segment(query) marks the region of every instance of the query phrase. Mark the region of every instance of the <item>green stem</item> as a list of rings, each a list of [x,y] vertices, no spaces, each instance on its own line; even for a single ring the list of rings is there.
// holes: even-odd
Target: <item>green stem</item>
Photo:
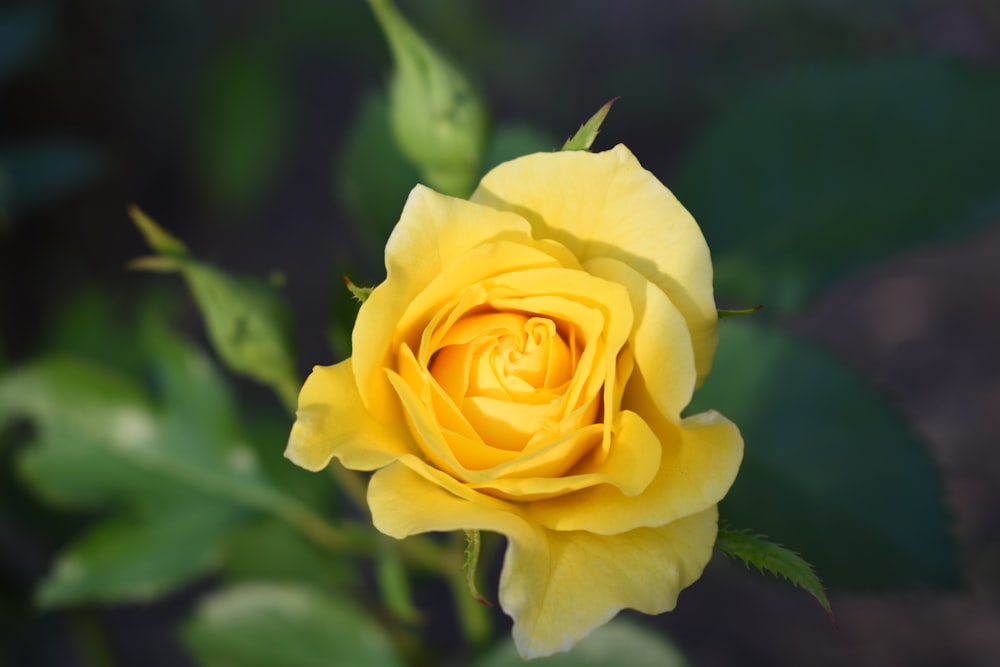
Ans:
[[[333,524],[306,506],[284,498],[285,502],[260,507],[273,515],[289,523],[310,541],[334,553],[368,557],[373,557],[379,553],[379,543],[384,537],[370,528],[354,524]],[[404,540],[391,542],[404,561],[424,571],[448,575],[451,570],[450,549],[425,537],[414,536]]]

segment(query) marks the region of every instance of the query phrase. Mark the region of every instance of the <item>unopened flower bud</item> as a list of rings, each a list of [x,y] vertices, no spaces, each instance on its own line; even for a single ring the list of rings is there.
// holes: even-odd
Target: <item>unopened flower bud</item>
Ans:
[[[425,40],[403,17],[390,0],[369,0],[373,10],[387,38],[395,65],[389,92],[391,125],[401,152],[417,166],[429,186],[444,193],[464,197],[470,194],[477,181],[485,150],[488,130],[488,112],[481,98],[465,76]]]

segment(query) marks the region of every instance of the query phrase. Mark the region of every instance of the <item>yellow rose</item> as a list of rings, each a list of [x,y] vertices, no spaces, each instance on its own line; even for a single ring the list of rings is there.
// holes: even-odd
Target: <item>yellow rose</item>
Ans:
[[[573,152],[533,154],[492,169],[468,202],[418,186],[412,191],[386,247],[387,277],[361,306],[353,332],[353,357],[334,366],[315,368],[302,389],[286,455],[301,467],[319,471],[335,457],[349,469],[374,470],[367,497],[376,528],[396,539],[430,531],[487,530],[506,535],[508,544],[499,586],[499,602],[514,622],[513,637],[522,656],[535,657],[565,650],[626,607],[653,614],[673,609],[680,591],[698,578],[710,558],[717,531],[717,504],[732,485],[742,457],[743,442],[736,426],[714,411],[681,418],[695,388],[709,371],[718,338],[709,250],[695,221],[673,196],[623,145],[603,153]]]

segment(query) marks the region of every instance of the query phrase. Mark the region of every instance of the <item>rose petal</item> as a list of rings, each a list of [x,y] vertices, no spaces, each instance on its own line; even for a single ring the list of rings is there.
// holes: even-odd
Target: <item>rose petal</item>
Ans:
[[[522,658],[534,658],[569,650],[579,640],[626,608],[649,614],[657,614],[673,610],[680,592],[699,578],[711,557],[717,531],[717,509],[713,508],[658,528],[642,528],[609,537],[585,532],[544,531],[546,543],[525,542],[517,535],[511,537],[500,580],[500,602],[505,612],[514,620],[513,639]]]
[[[653,615],[673,609],[680,591],[698,578],[710,558],[716,534],[717,511],[715,507],[660,528],[642,528],[613,536],[547,530],[525,520],[517,506],[457,488],[459,496],[442,487],[430,471],[423,476],[399,462],[376,472],[369,486],[368,498],[376,528],[398,540],[417,533],[471,529],[495,531],[506,535],[509,543],[500,580],[500,602],[505,612],[514,620],[513,636],[522,658],[539,657],[567,649],[626,607]]]
[[[470,439],[463,442],[461,454],[457,454],[452,430],[443,427],[438,415],[442,409],[437,400],[449,400],[442,392],[436,396],[434,383],[415,384],[396,373],[390,373],[390,379],[400,398],[414,438],[431,464],[448,473],[450,477],[468,483],[470,488],[480,489],[498,496],[526,500],[549,497],[600,484],[611,484],[628,495],[638,493],[650,483],[659,467],[661,445],[655,433],[634,413],[620,412],[607,453],[600,447],[604,426],[597,424],[572,431],[543,447],[522,453],[494,448]],[[419,378],[420,373],[412,354],[405,349],[399,356],[407,374]]]
[[[649,395],[659,412],[673,421],[679,420],[681,412],[689,403],[695,387],[696,378],[690,333],[681,314],[662,291],[634,269],[614,259],[598,258],[587,261],[585,268],[595,275],[622,285],[628,290],[636,321],[630,336],[630,346],[634,355],[635,370],[628,384],[630,391],[643,390]]]
[[[430,319],[448,303],[452,303],[463,290],[503,274],[537,268],[560,268],[579,269],[579,263],[560,245],[552,241],[542,242],[527,238],[523,242],[501,241],[485,243],[456,258],[409,303],[404,312],[393,324],[397,331],[396,342],[406,342],[415,349]]]
[[[411,192],[386,247],[386,280],[372,292],[359,310],[352,337],[355,376],[363,404],[376,417],[392,419],[400,416],[392,390],[380,369],[391,365],[391,356],[395,351],[391,342],[401,318],[410,304],[449,264],[465,255],[469,250],[489,241],[511,240],[531,244],[530,228],[524,220],[515,215],[439,194],[422,186],[417,186]]]
[[[632,496],[643,493],[653,480],[660,466],[662,447],[659,439],[646,422],[633,412],[621,411],[611,437],[611,445],[606,455],[599,447],[593,446],[578,464],[558,477],[527,476],[509,473],[486,482],[469,484],[470,488],[478,489],[512,500],[537,502],[546,498],[556,499],[583,489],[606,487],[613,488],[618,495]],[[546,460],[542,454],[562,455],[559,450],[550,447],[535,456],[535,465],[540,467]],[[506,471],[518,470],[521,460],[516,460],[500,468]],[[560,462],[557,458],[552,463],[557,469]]]
[[[398,395],[414,438],[430,462],[456,479],[476,483],[490,482],[498,477],[514,475],[558,475],[574,465],[600,441],[603,428],[600,424],[574,432],[536,451],[525,453],[490,447],[479,440],[466,439],[457,446],[452,434],[453,429],[443,428],[440,416],[444,407],[439,401],[451,400],[417,366],[412,354],[405,347],[400,355],[401,370],[407,374],[406,378],[394,372],[389,373],[390,380]]]
[[[654,426],[662,439],[663,453],[657,476],[641,495],[627,497],[610,486],[596,486],[573,493],[533,503],[525,508],[529,517],[549,528],[562,531],[584,530],[602,534],[614,534],[639,527],[663,525],[703,511],[719,502],[731,487],[742,461],[743,441],[737,426],[716,412],[710,411],[684,419],[679,428],[663,420]]]
[[[620,145],[609,151],[595,154],[579,151],[533,154],[497,166],[484,177],[471,200],[502,210],[516,212],[530,222],[535,237],[555,239],[567,247],[582,261],[597,257],[616,258],[640,272],[667,294],[686,319],[692,335],[699,384],[709,371],[717,342],[717,314],[713,295],[711,262],[708,247],[696,222],[668,189],[640,165],[628,149]]]
[[[462,479],[478,475],[489,479],[491,474],[476,471],[488,470],[518,457],[522,452],[486,445],[451,399],[418,362],[408,347],[403,345],[399,354],[399,373],[388,371],[389,380],[401,402],[414,438],[421,450],[433,464]]]
[[[404,422],[384,422],[371,416],[362,404],[354,378],[352,361],[349,359],[333,366],[316,366],[300,392],[296,417],[284,455],[297,465],[312,471],[324,469],[333,457],[337,457],[346,467],[359,470],[371,470],[384,466],[400,456],[415,451],[412,439]]]

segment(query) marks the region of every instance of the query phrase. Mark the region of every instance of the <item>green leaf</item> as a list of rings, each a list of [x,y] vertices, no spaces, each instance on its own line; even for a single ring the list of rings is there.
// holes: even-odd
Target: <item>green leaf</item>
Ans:
[[[134,322],[120,314],[119,300],[108,291],[94,287],[84,287],[70,301],[55,312],[46,329],[44,338],[39,347],[44,350],[84,359],[134,375],[141,371],[145,354],[142,341],[135,331]],[[155,302],[165,312],[172,307],[167,300],[149,294],[142,304]]]
[[[689,663],[680,651],[666,638],[633,622],[622,619],[617,619],[597,629],[569,652],[533,660],[529,664],[547,667],[687,667]],[[526,663],[519,657],[512,641],[508,640],[475,663],[473,667],[523,667]]]
[[[912,245],[962,233],[995,220],[1000,213],[1000,133],[996,132],[996,119],[1000,117],[1000,76],[996,71],[928,58],[803,67],[773,85],[732,101],[710,125],[670,185],[702,225],[716,260],[716,289],[721,295],[746,303],[764,303],[777,313],[800,309],[829,282],[858,265]]]
[[[99,508],[142,487],[153,496],[161,490],[135,465],[131,465],[127,457],[147,444],[155,433],[156,424],[147,392],[140,385],[103,368],[67,357],[52,356],[35,361],[32,365],[15,370],[0,379],[0,426],[22,417],[35,421],[41,440],[38,446],[26,450],[20,460],[21,471],[37,492],[52,504]]]
[[[383,604],[387,611],[396,618],[408,623],[415,624],[420,620],[420,613],[415,605],[407,571],[398,547],[398,543],[391,538],[380,536],[378,540],[378,548],[375,564],[375,577]]]
[[[346,600],[323,594],[312,587],[266,584],[246,584],[225,590],[208,598],[185,625],[181,636],[202,667],[318,667],[322,665],[349,665],[357,667],[391,667],[403,665],[388,636],[374,620]]]
[[[133,204],[128,207],[128,214],[138,228],[147,243],[153,250],[166,256],[185,256],[189,253],[186,245],[179,239],[159,226],[142,210]]]
[[[147,599],[207,571],[226,525],[238,516],[240,503],[231,501],[264,493],[261,483],[246,473],[239,443],[214,440],[181,415],[155,411],[143,388],[105,369],[67,358],[49,357],[0,379],[0,425],[20,416],[29,417],[36,425],[40,442],[24,451],[18,463],[23,478],[42,496],[53,503],[74,508],[120,508],[131,518],[103,524],[68,549],[39,593],[45,604],[66,604],[87,600]]]
[[[221,54],[208,70],[203,86],[202,108],[197,129],[200,181],[220,204],[229,208],[243,209],[257,202],[277,174],[288,141],[291,125],[290,95],[287,84],[288,78],[273,55],[256,44],[239,46]]]
[[[729,320],[720,325],[720,343],[711,376],[696,395],[689,413],[715,408],[739,425],[745,441],[745,456],[738,478],[719,510],[732,524],[752,526],[781,543],[792,544],[821,571],[828,587],[868,590],[901,589],[956,586],[960,578],[949,515],[943,502],[941,478],[926,448],[884,398],[855,376],[843,363],[790,335],[743,320]]]
[[[235,530],[230,532],[224,546],[222,573],[231,580],[285,583],[297,583],[302,585],[331,587],[343,590],[354,589],[359,581],[355,566],[347,560],[335,558],[306,540],[285,522],[272,519],[265,518],[243,524]]]
[[[776,577],[781,577],[809,593],[833,619],[833,613],[824,588],[813,567],[798,554],[761,536],[746,530],[736,530],[720,527],[715,547],[728,556],[741,560],[748,566],[753,565],[760,572],[768,572]]]
[[[175,336],[149,310],[131,334],[142,352],[144,384],[103,366],[64,356],[47,356],[0,378],[0,427],[25,417],[34,423],[37,443],[24,449],[17,462],[22,478],[40,495],[51,503],[74,509],[106,510],[110,517],[65,551],[39,594],[43,603],[63,605],[82,601],[149,599],[204,573],[220,563],[228,531],[253,510],[295,522],[308,522],[307,530],[324,530],[301,502],[278,490],[263,474],[262,464],[241,435],[229,389],[205,355]]]
[[[612,105],[620,98],[615,97],[606,103],[584,124],[579,129],[573,136],[566,140],[561,149],[563,151],[582,150],[586,151],[590,149],[598,134],[602,125],[611,109]]]
[[[274,388],[287,405],[294,407],[298,389],[290,336],[290,317],[285,303],[281,301],[273,287],[260,281],[246,278],[237,278],[208,265],[186,260],[181,267],[204,318],[213,346],[230,369]]]
[[[273,388],[290,409],[294,409],[298,387],[290,338],[290,314],[272,285],[248,278],[237,278],[211,266],[192,259],[183,251],[183,243],[166,232],[137,208],[132,207],[129,212],[147,240],[167,261],[165,268],[175,267],[185,277],[203,316],[211,340],[216,351],[229,368]]]
[[[197,577],[207,573],[219,565],[222,555],[219,536],[226,532],[237,516],[229,507],[192,505],[182,509],[173,509],[170,514],[158,515],[155,520],[141,519],[110,520],[100,524],[60,554],[51,573],[43,582],[37,593],[40,604],[49,607],[105,600],[140,602],[152,600]]]

